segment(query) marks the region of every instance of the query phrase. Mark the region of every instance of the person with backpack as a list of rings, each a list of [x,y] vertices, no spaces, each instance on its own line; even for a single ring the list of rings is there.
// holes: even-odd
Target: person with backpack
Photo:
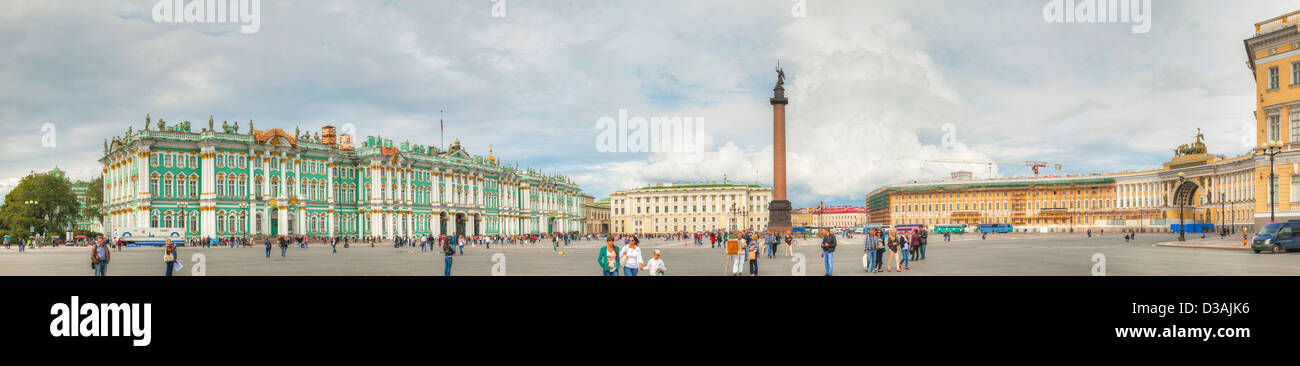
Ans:
[[[822,257],[826,271],[825,276],[833,276],[833,267],[834,251],[837,245],[836,238],[832,232],[827,231],[823,239],[821,246],[822,250],[823,250]]]
[[[266,258],[270,258],[271,253],[272,249],[272,244],[269,237],[266,237],[265,240]]]
[[[445,237],[441,241],[441,249],[444,254],[444,276],[451,276],[452,267],[453,263],[453,259],[456,254],[456,248],[452,244],[452,239]]]
[[[746,255],[749,266],[749,272],[751,276],[758,276],[758,269],[759,245],[756,239],[749,241],[746,247]]]

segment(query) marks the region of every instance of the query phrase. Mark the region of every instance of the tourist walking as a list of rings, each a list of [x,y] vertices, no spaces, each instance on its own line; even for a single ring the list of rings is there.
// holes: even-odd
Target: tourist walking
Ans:
[[[600,265],[604,276],[618,276],[618,270],[620,266],[620,249],[615,244],[613,236],[607,237],[605,250],[598,250],[598,255],[597,259],[598,265]]]
[[[758,268],[759,246],[757,240],[753,240],[748,243],[746,250],[749,267],[749,272],[751,276],[758,276]]]
[[[837,245],[836,238],[832,232],[827,231],[822,241],[821,247],[823,251],[822,256],[825,268],[825,276],[833,276],[833,267],[834,251]]]
[[[106,276],[107,267],[111,259],[110,252],[103,242],[102,237],[92,249],[91,258],[91,263],[94,276]]]
[[[887,264],[886,270],[890,272],[898,271],[901,272],[901,267],[899,267],[900,262],[899,257],[900,243],[903,239],[902,235],[895,232],[894,234],[886,236],[887,244],[890,258]]]
[[[864,262],[866,265],[865,269],[867,273],[872,273],[876,272],[876,247],[877,249],[876,241],[877,239],[873,232],[869,232],[866,236],[864,242]]]
[[[653,251],[653,255],[651,259],[647,263],[646,267],[649,272],[651,276],[664,276],[666,272],[666,266],[661,258],[661,251],[657,249]]]
[[[914,244],[918,235],[915,230],[914,230],[909,233],[903,233],[902,235],[903,241],[900,243],[902,262],[901,266],[903,270],[910,270],[911,255],[912,247]]]
[[[444,276],[451,276],[452,267],[453,263],[453,259],[456,254],[456,250],[449,238],[444,237],[441,241],[441,249],[444,254]]]
[[[172,276],[174,270],[177,263],[177,257],[178,255],[175,244],[168,238],[164,247],[164,255],[163,259],[165,266],[165,276],[169,277]]]
[[[639,239],[635,236],[633,236],[628,246],[621,249],[619,255],[623,270],[623,276],[637,276],[639,271],[644,268],[641,249],[639,247]]]

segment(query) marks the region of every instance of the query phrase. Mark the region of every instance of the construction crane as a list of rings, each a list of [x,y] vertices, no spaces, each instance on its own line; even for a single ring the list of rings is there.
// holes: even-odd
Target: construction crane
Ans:
[[[1054,166],[1055,170],[1059,171],[1063,168],[1061,164],[1054,164],[1046,162],[1032,161],[1026,161],[1025,164],[1026,167],[1031,167],[1035,176],[1039,175],[1039,168],[1045,168],[1050,166]]]
[[[989,173],[989,177],[993,177],[993,170],[995,166],[1002,165],[1014,165],[1012,164],[1005,164],[989,161],[950,160],[925,160],[929,163],[956,164],[963,164],[982,165],[987,166]],[[1056,170],[1060,171],[1063,165],[1036,161],[1026,161],[1024,166],[1032,168],[1035,176],[1039,175],[1039,168],[1043,168],[1053,166]]]

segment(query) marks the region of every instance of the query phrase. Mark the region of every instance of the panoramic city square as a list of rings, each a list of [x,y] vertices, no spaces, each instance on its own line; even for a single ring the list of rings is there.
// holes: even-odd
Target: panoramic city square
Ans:
[[[1168,247],[1155,244],[1176,241],[1176,237],[1168,234],[1142,234],[1129,243],[1121,235],[1109,234],[1089,238],[1084,234],[1013,234],[991,235],[984,241],[974,235],[956,235],[951,242],[934,241],[927,245],[926,260],[910,262],[910,270],[900,272],[866,273],[862,265],[863,245],[860,235],[851,240],[840,237],[834,260],[835,276],[1093,276],[1098,262],[1094,255],[1104,255],[1104,275],[1133,276],[1199,276],[1300,275],[1300,252],[1272,254],[1241,250],[1240,240],[1190,239],[1187,244],[1207,247]],[[282,258],[278,246],[267,259],[264,246],[240,247],[179,248],[184,267],[175,276],[192,276],[195,254],[202,254],[203,274],[210,276],[443,276],[444,254],[432,250],[422,252],[418,246],[397,248],[387,242],[371,247],[367,244],[338,247],[334,254],[329,246],[314,242],[305,249],[290,247]],[[465,247],[462,255],[454,255],[452,276],[601,276],[596,252],[605,245],[603,241],[581,240],[553,250],[549,241],[536,244]],[[88,247],[30,249],[20,254],[16,249],[0,250],[0,276],[85,276],[91,274]],[[732,268],[723,249],[676,240],[645,239],[641,250],[646,253],[660,250],[669,276],[730,276]],[[113,252],[107,276],[155,276],[163,274],[162,250],[155,247],[135,247]],[[772,260],[763,254],[758,261],[759,276],[796,276],[796,257],[786,255],[786,245],[781,244]],[[792,253],[803,255],[803,276],[820,276],[825,273],[818,238],[798,241]],[[747,265],[742,267],[742,276],[749,276]]]

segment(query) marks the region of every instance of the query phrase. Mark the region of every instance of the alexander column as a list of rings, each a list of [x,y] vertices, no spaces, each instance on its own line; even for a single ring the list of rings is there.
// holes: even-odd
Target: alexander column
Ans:
[[[778,63],[776,70],[778,79],[774,90],[774,95],[770,100],[774,115],[774,162],[773,199],[769,205],[769,214],[768,229],[780,233],[792,231],[791,213],[792,205],[787,199],[786,178],[785,107],[788,103],[788,99],[784,95],[784,72]]]

